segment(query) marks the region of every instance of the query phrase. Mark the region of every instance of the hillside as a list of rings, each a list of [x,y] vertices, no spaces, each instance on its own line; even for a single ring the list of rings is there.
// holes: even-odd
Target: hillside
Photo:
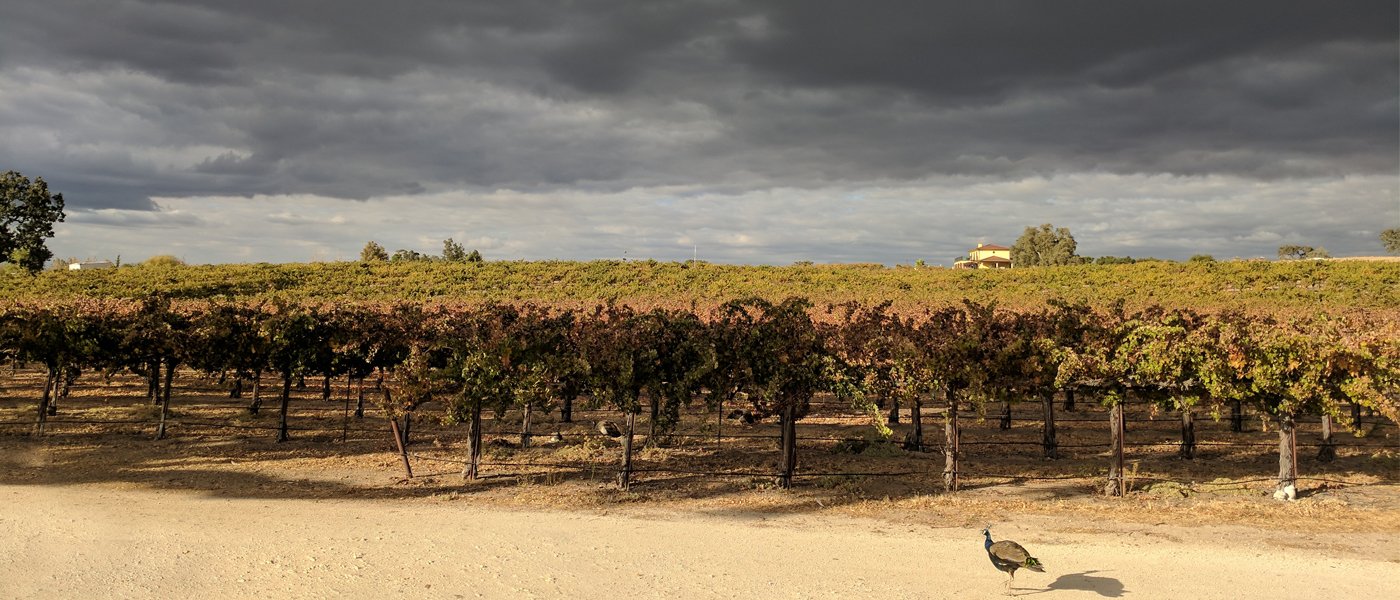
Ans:
[[[489,301],[536,301],[557,304],[591,304],[605,300],[642,306],[666,305],[711,306],[735,298],[756,295],[772,299],[800,294],[822,304],[849,301],[890,301],[900,308],[949,305],[967,298],[1014,308],[1039,307],[1049,298],[1080,299],[1101,307],[1122,300],[1131,308],[1153,304],[1210,311],[1230,309],[1277,312],[1393,311],[1400,307],[1400,263],[1355,261],[1168,263],[972,271],[905,267],[888,270],[877,265],[827,265],[780,267],[647,262],[500,262],[477,264],[428,262],[390,263],[233,264],[179,267],[132,267],[95,271],[48,271],[37,276],[15,275],[0,278],[0,297],[14,299],[69,297],[138,297],[157,291],[181,298],[258,298],[439,301],[473,303]]]

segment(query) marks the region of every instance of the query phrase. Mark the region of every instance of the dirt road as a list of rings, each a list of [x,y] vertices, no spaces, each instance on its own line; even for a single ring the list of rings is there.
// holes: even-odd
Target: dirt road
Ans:
[[[839,516],[689,513],[650,510],[528,511],[433,500],[278,500],[213,497],[192,492],[125,489],[119,486],[10,486],[0,486],[0,598],[445,598],[987,598],[1001,595],[1003,576],[988,563],[976,528],[939,529]],[[1242,536],[1228,528],[1089,528],[1039,519],[995,525],[993,534],[1022,542],[1049,567],[1045,574],[1021,572],[1016,592],[1042,598],[1262,598],[1295,597],[1364,598],[1400,597],[1400,564],[1382,555],[1348,554],[1346,541],[1385,546],[1386,537],[1339,533],[1311,547],[1299,543],[1265,544],[1268,536]]]

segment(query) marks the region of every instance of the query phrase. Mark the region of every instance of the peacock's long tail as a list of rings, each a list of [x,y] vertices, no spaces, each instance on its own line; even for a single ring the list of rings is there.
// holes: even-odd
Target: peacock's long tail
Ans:
[[[1039,560],[1032,557],[1028,557],[1025,564],[1024,563],[1023,568],[1044,573],[1043,564]]]

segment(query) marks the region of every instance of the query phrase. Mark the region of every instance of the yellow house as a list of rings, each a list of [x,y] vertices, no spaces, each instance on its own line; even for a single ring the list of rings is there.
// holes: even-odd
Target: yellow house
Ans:
[[[1010,249],[999,245],[978,243],[977,248],[969,251],[970,260],[955,262],[954,268],[979,269],[1002,268],[1011,268]]]

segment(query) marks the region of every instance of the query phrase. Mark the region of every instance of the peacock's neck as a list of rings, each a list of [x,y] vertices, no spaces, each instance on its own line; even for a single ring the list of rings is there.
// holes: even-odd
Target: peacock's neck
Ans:
[[[984,534],[985,538],[984,549],[990,550],[991,546],[993,545],[993,541],[991,539],[989,534]]]

